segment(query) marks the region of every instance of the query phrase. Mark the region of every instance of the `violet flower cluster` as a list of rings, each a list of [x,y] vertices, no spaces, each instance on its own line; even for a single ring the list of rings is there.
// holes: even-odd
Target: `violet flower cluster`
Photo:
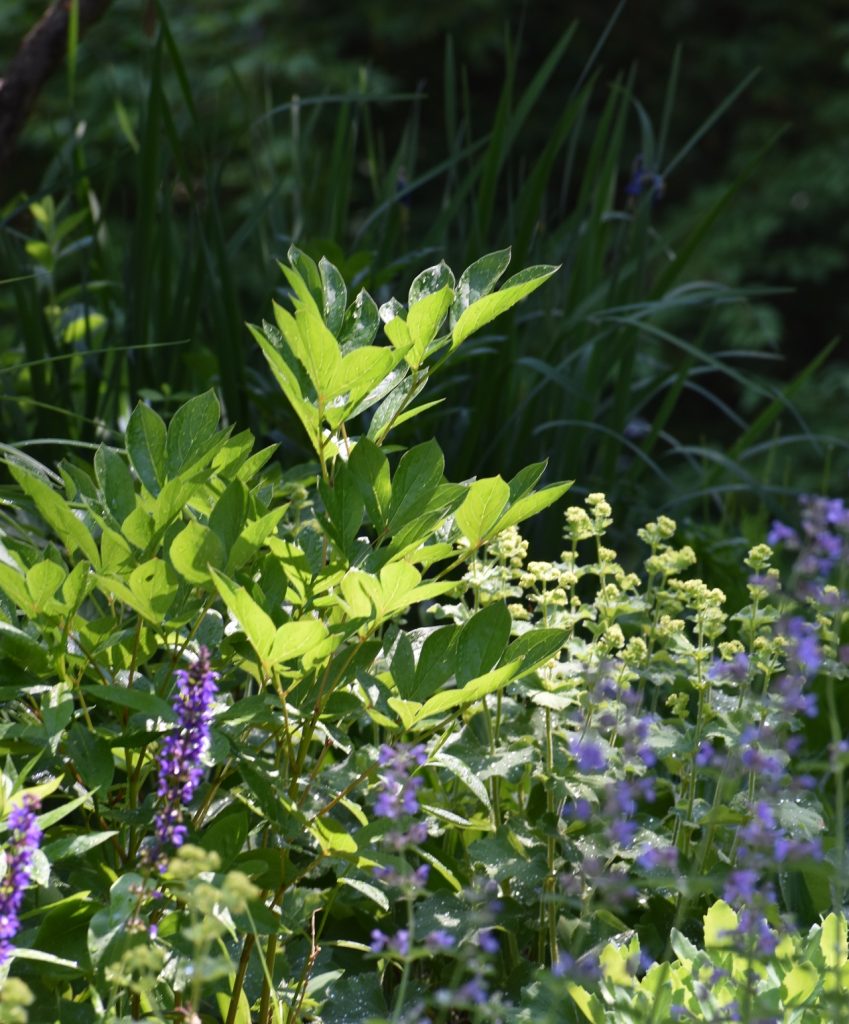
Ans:
[[[188,670],[181,669],[176,672],[176,691],[172,704],[178,723],[177,729],[167,735],[162,743],[158,758],[158,778],[156,795],[161,804],[154,818],[154,843],[145,853],[146,862],[152,863],[162,872],[167,865],[166,847],[180,847],[185,842],[188,832],[184,819],[185,810],[191,802],[204,773],[203,758],[209,748],[212,705],[217,689],[216,681],[219,676],[210,668],[210,652],[202,645],[197,659]]]
[[[30,880],[34,855],[39,846],[42,834],[37,822],[36,813],[39,801],[28,796],[8,814],[7,825],[10,833],[6,848],[6,872],[0,883],[0,966],[5,965],[11,957],[13,948],[10,940],[17,934],[20,925],[19,914],[25,890]]]

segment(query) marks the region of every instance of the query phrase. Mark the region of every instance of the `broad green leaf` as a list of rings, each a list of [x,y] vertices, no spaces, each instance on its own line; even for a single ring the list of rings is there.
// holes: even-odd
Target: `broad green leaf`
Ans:
[[[78,550],[95,566],[99,566],[99,555],[96,542],[83,521],[77,517],[61,495],[48,485],[14,464],[9,464],[9,470],[23,491],[32,499],[45,522],[51,527],[71,554]]]
[[[505,660],[521,662],[515,678],[519,678],[550,659],[557,656],[567,641],[570,632],[566,629],[544,628],[536,628],[527,631],[510,643],[504,655]]]
[[[446,769],[460,781],[477,797],[491,814],[492,810],[489,794],[485,785],[464,761],[441,750],[432,763]]]
[[[362,289],[352,304],[346,310],[342,328],[338,338],[343,354],[365,345],[371,345],[378,331],[380,320],[376,303],[366,290]]]
[[[406,307],[394,297],[392,297],[382,304],[379,308],[378,312],[380,320],[385,324],[390,323],[393,319],[398,318],[406,320],[407,312]]]
[[[847,923],[846,918],[833,912],[827,916],[823,922],[820,938],[820,947],[827,966],[832,969],[839,967],[846,963],[849,952],[849,942],[847,938]]]
[[[456,639],[455,652],[456,656],[455,669],[457,683],[460,687],[472,679],[484,674],[494,667],[503,653],[509,639],[512,622],[511,616],[504,603],[499,601],[492,603],[475,614],[461,627]]]
[[[272,665],[302,657],[324,642],[328,635],[327,627],[321,620],[314,618],[304,618],[281,625],[275,632],[268,660]]]
[[[232,549],[241,535],[245,524],[248,502],[248,489],[241,480],[237,479],[230,482],[217,501],[209,517],[208,524],[209,528],[217,537],[226,556],[229,556]]]
[[[427,636],[421,648],[417,663],[413,690],[400,695],[405,698],[413,698],[422,702],[434,694],[454,675],[454,642],[459,629],[455,626],[445,626],[436,629]]]
[[[418,368],[425,357],[431,342],[435,339],[449,309],[453,295],[451,288],[447,286],[441,290],[424,297],[409,309],[406,326],[414,347],[404,356],[411,367]],[[388,324],[387,329],[392,325]]]
[[[535,266],[522,271],[508,280],[498,292],[485,295],[467,307],[460,315],[453,329],[451,348],[455,349],[470,336],[532,293],[555,273],[560,268],[555,266]]]
[[[167,434],[165,424],[158,414],[143,402],[139,402],[133,412],[128,422],[125,439],[129,459],[139,479],[147,490],[154,496],[158,495],[160,489],[166,478],[165,448]]]
[[[226,553],[219,536],[208,527],[192,519],[172,541],[169,551],[170,558],[177,571],[191,584],[201,584],[210,580],[210,567],[223,570],[226,560]]]
[[[355,549],[354,542],[363,522],[364,500],[352,474],[344,463],[339,463],[332,485],[322,479],[319,485],[319,493],[324,505],[328,533],[341,554],[350,562],[355,558]]]
[[[47,649],[21,629],[6,622],[0,621],[0,655],[10,658],[23,668],[31,671],[37,675],[46,675],[50,669],[50,661]]]
[[[452,329],[464,311],[471,305],[491,292],[505,271],[511,259],[511,249],[508,248],[490,253],[473,262],[462,274],[455,288],[455,297],[452,305],[450,322]]]
[[[396,425],[404,407],[410,405],[415,398],[426,385],[428,378],[427,370],[423,369],[416,379],[408,371],[405,363],[404,368],[400,373],[408,373],[405,377],[399,376],[400,383],[392,387],[387,396],[380,404],[375,412],[369,427],[368,436],[378,444],[382,443],[391,428]]]
[[[163,559],[155,558],[142,563],[131,572],[128,582],[130,590],[138,602],[136,606],[146,608],[146,616],[158,625],[162,622],[174,601],[178,588],[178,582],[173,571]]]
[[[421,513],[423,507],[431,498],[441,481],[444,468],[444,457],[436,441],[431,440],[410,449],[402,457],[396,469],[392,482],[388,529],[394,534],[404,525]]]
[[[168,477],[173,478],[189,469],[201,459],[209,450],[211,441],[216,433],[220,417],[220,405],[214,391],[211,389],[190,399],[177,410],[171,420],[167,432],[165,450],[165,466]]]
[[[212,575],[217,589],[226,606],[243,631],[262,662],[267,663],[274,640],[276,631],[275,625],[270,617],[251,597],[244,588],[236,584],[221,573],[213,570]]]
[[[547,460],[529,465],[520,470],[508,483],[510,490],[510,501],[511,505],[530,492],[539,480],[547,467]]]
[[[301,422],[315,451],[320,453],[321,437],[321,425],[317,410],[313,404],[305,399],[297,374],[293,371],[268,335],[273,336],[274,328],[268,324],[264,324],[264,333],[249,324],[249,329],[259,345],[280,388]]]
[[[479,547],[484,540],[492,534],[509,498],[509,485],[499,476],[476,481],[471,484],[466,499],[455,514],[455,523],[474,548]]]
[[[336,855],[347,855],[356,854],[358,850],[357,842],[349,833],[342,824],[331,818],[320,818],[311,823],[310,830],[325,853]]]
[[[511,662],[487,673],[469,682],[461,688],[441,691],[426,701],[419,716],[420,721],[427,718],[481,699],[489,694],[499,690],[514,678],[518,663]]]
[[[384,333],[396,350],[407,352],[410,350],[413,344],[413,338],[408,325],[404,318],[397,315],[384,324]]]
[[[326,257],[322,256],[318,265],[322,288],[324,321],[330,331],[334,336],[338,337],[342,329],[347,303],[347,289],[341,273]]]
[[[573,481],[551,484],[539,490],[523,496],[510,505],[495,525],[492,533],[496,534],[537,514],[557,501],[572,485]]]
[[[95,475],[106,505],[119,527],[135,507],[135,489],[131,473],[123,458],[112,449],[102,444],[95,453],[93,461]]]
[[[341,393],[346,395],[345,410],[358,404],[387,376],[396,364],[398,358],[386,347],[362,346],[350,352],[342,358],[340,370]]]
[[[348,470],[363,499],[368,517],[377,531],[381,533],[386,529],[391,498],[390,468],[388,460],[381,450],[368,438],[361,438],[354,447],[347,464]]]
[[[381,609],[383,615],[388,615],[409,607],[412,602],[410,597],[421,581],[421,575],[413,566],[406,562],[390,562],[381,569],[379,574],[382,602]]]
[[[26,585],[35,607],[40,610],[46,603],[54,598],[57,591],[64,582],[66,575],[65,570],[56,563],[50,560],[45,560],[32,565],[27,572]]]
[[[127,925],[131,918],[137,914],[140,900],[139,893],[144,888],[144,881],[139,874],[129,873],[119,877],[111,887],[108,907],[97,912],[90,921],[87,940],[88,952],[93,965],[97,967],[101,962],[107,964],[119,959],[125,943],[130,941]]]
[[[341,580],[340,587],[343,598],[347,605],[351,618],[372,620],[377,619],[380,615],[383,599],[382,589],[379,580],[371,574],[358,569],[350,569]]]
[[[817,986],[819,979],[819,973],[814,965],[809,961],[804,961],[792,967],[782,979],[782,996],[785,1007],[796,1007],[802,1005],[813,993]]]
[[[61,838],[47,844],[44,848],[44,852],[51,863],[70,857],[78,857],[120,833],[116,831],[99,831],[94,833],[69,836]]]
[[[112,684],[90,684],[83,687],[84,691],[93,702],[103,702],[133,711],[142,713],[154,719],[161,719],[166,722],[176,722],[175,714],[170,704],[161,697],[154,693],[135,688],[123,687]]]
[[[567,991],[576,1005],[587,1019],[594,1024],[605,1024],[606,1018],[604,1009],[598,998],[579,985],[573,982],[567,982]]]
[[[436,293],[443,291],[447,288],[453,290],[455,283],[454,274],[444,261],[420,272],[414,279],[411,284],[408,295],[408,305],[411,311],[414,306],[425,298]]]
[[[30,613],[34,613],[34,609],[31,607],[32,601],[25,577],[20,571],[0,561],[0,587],[17,606],[17,607]]]
[[[389,902],[383,891],[376,886],[360,879],[343,876],[338,879],[340,884],[346,885],[357,891],[376,904],[384,911],[389,911]]]
[[[79,723],[74,721],[66,735],[65,744],[69,759],[87,787],[92,790],[97,789],[102,797],[113,782],[115,768],[114,760],[110,745],[103,737],[91,732]]]
[[[717,900],[708,910],[704,917],[704,944],[706,948],[720,948],[730,946],[734,940],[727,933],[735,931],[738,925],[738,917],[734,910],[723,900]]]
[[[306,309],[300,309],[295,315],[295,324],[301,338],[301,349],[297,354],[304,366],[316,392],[320,404],[326,404],[339,395],[345,386],[341,371],[342,359],[336,340],[324,323],[320,316]]]
[[[315,261],[300,249],[293,244],[286,253],[295,274],[288,268],[282,265],[280,266],[296,294],[302,297],[306,294],[311,296],[319,309],[323,301],[323,291],[321,275]]]

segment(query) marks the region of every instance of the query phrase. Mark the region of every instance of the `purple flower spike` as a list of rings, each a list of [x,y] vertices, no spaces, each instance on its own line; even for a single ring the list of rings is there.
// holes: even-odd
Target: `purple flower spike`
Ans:
[[[13,948],[10,941],[17,933],[20,925],[19,914],[25,891],[30,879],[34,855],[43,835],[36,821],[36,811],[39,805],[37,799],[27,796],[20,805],[14,807],[8,815],[7,824],[9,831],[6,850],[6,874],[0,881],[0,968],[11,958]]]
[[[586,774],[604,771],[607,766],[607,760],[601,748],[591,741],[573,739],[570,744],[570,750],[576,762],[579,771]]]
[[[144,859],[163,872],[167,865],[166,846],[183,846],[189,831],[184,821],[184,810],[191,802],[204,773],[203,758],[209,748],[212,705],[217,689],[218,674],[211,670],[209,650],[201,646],[197,659],[190,669],[175,672],[177,688],[171,704],[179,725],[163,739],[158,757],[157,798],[162,802],[154,820],[155,837],[153,845],[145,851]]]
[[[414,816],[420,809],[417,793],[423,784],[423,778],[411,774],[427,762],[427,752],[423,743],[412,747],[402,744],[394,748],[385,744],[380,747],[378,755],[378,763],[383,770],[379,777],[380,787],[374,809],[378,816],[394,820],[405,814]]]

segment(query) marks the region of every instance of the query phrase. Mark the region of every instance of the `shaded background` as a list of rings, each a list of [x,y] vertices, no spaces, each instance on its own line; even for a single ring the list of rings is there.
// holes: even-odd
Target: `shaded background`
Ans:
[[[289,243],[335,260],[347,278],[382,301],[443,256],[457,272],[482,252],[515,243],[517,264],[565,262],[560,285],[468,355],[436,389],[446,403],[411,427],[410,441],[435,433],[446,448],[452,478],[514,470],[534,458],[552,458],[551,475],[577,478],[576,490],[606,489],[634,522],[663,508],[718,525],[740,516],[757,528],[801,489],[846,493],[845,411],[849,406],[849,366],[845,341],[849,165],[849,11],[832,0],[644,4],[463,1],[401,9],[387,0],[154,4],[117,1],[45,88],[2,180],[2,276],[37,275],[0,290],[3,430],[7,440],[73,436],[87,442],[110,436],[139,396],[167,411],[210,382],[222,388],[229,419],[283,445],[284,463],[307,457],[295,425],[266,381],[243,325],[268,314]],[[699,358],[644,333],[592,333],[615,309],[648,309],[672,258],[701,223],[681,285],[711,284],[702,305],[660,308],[651,324],[698,348]],[[6,63],[43,4],[16,3],[0,26],[0,65]],[[552,158],[532,202],[526,201],[537,162],[551,144]],[[35,215],[31,203],[54,202],[52,238]],[[594,90],[568,127],[563,118],[583,85]],[[640,157],[648,174],[639,197],[628,193]],[[497,430],[518,402],[525,411],[502,437]],[[553,62],[532,102],[523,101],[548,59]],[[610,285],[622,267],[635,268],[624,291]],[[685,384],[671,411],[663,404],[678,380]],[[586,240],[600,239],[594,278]],[[578,338],[568,364],[557,356]],[[552,55],[572,23],[575,35]]]

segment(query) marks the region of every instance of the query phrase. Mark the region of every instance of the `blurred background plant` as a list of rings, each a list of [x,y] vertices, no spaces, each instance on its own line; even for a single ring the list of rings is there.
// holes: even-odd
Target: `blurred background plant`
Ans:
[[[385,301],[400,279],[444,258],[455,266],[512,243],[514,264],[563,263],[557,282],[468,347],[438,386],[442,403],[410,426],[410,440],[437,435],[458,477],[513,471],[531,458],[550,458],[552,478],[575,478],[577,492],[606,489],[623,511],[623,530],[668,508],[686,525],[698,511],[702,546],[719,565],[738,555],[727,539],[729,521],[755,536],[788,494],[808,490],[846,493],[846,442],[840,436],[849,378],[845,349],[834,337],[846,316],[844,247],[849,101],[841,96],[849,49],[849,17],[837,2],[665,5],[648,20],[638,4],[510,5],[504,0],[433,4],[414,14],[385,1],[231,5],[116,2],[81,39],[70,38],[68,60],[46,85],[0,184],[0,423],[8,442],[110,439],[140,396],[167,414],[188,395],[212,384],[220,391],[229,420],[281,444],[288,463],[309,458],[298,424],[284,413],[243,327],[280,287],[276,264],[294,240],[312,256],[329,255],[349,282]],[[11,10],[0,28],[0,60],[5,65],[44,6],[31,0]],[[38,451],[45,459],[66,454],[65,442]],[[557,545],[555,523],[538,542]]]

